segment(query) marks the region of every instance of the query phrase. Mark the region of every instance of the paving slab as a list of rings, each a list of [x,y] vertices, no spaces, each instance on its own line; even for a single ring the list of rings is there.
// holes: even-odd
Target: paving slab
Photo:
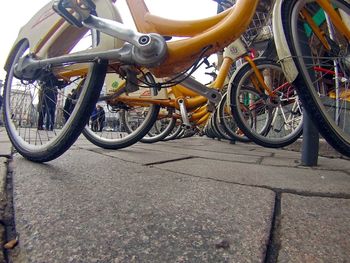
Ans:
[[[274,149],[273,153],[273,157],[281,158],[292,159],[296,159],[301,160],[301,153],[283,149]],[[269,149],[270,153],[273,149]]]
[[[3,210],[7,203],[6,194],[6,187],[7,169],[7,158],[1,157],[0,158],[0,211]]]
[[[341,171],[318,170],[309,168],[281,167],[253,164],[236,163],[232,162],[213,160],[208,162],[200,158],[189,159],[176,162],[156,165],[158,168],[174,172],[181,172],[198,177],[208,178],[247,185],[251,185],[295,191],[309,193],[338,194],[342,193],[346,194],[350,194],[350,175]]]
[[[281,226],[279,238],[281,247],[278,257],[278,262],[282,263],[287,262],[346,262],[350,262],[350,199],[323,198],[317,197],[306,197],[289,194],[282,194],[281,201]]]
[[[178,142],[177,144],[165,142],[160,142],[152,144],[138,143],[124,149],[115,150],[103,149],[92,144],[83,138],[80,138],[74,145],[81,148],[101,153],[118,158],[122,158],[128,161],[134,161],[140,163],[147,164],[155,162],[163,162],[163,161],[189,157],[198,157],[212,159],[223,160],[247,163],[255,163],[260,162],[262,156],[271,156],[271,153],[266,152],[262,153],[258,153],[245,149],[243,154],[240,153],[241,147],[234,148],[226,143],[221,144],[222,148],[227,147],[226,151],[223,149],[214,151],[208,146],[207,148],[199,150],[195,149],[199,146],[205,146],[207,140],[196,139],[192,140],[188,138]],[[150,152],[149,156],[145,156],[145,150]],[[214,146],[215,145],[219,142],[214,142]],[[250,158],[246,158],[248,154]]]
[[[167,162],[192,157],[188,154],[182,154],[170,152],[166,152],[150,151],[146,152],[145,150],[133,147],[129,147],[124,149],[114,150],[102,149],[93,145],[83,149],[85,149],[104,155],[117,158],[124,161],[133,162],[145,165],[150,164],[162,162]]]
[[[215,160],[221,160],[237,162],[248,163],[255,163],[260,162],[262,156],[254,154],[248,156],[239,153],[239,151],[236,153],[230,152],[232,153],[226,153],[218,152],[207,150],[199,150],[187,148],[175,148],[169,145],[159,145],[152,148],[150,147],[145,147],[139,144],[134,147],[135,148],[154,152],[163,153],[172,153],[174,152],[188,155],[188,156],[205,158]]]
[[[7,205],[6,187],[7,169],[7,159],[8,158],[0,157],[0,221],[3,222],[5,218],[4,213],[5,206]],[[4,239],[5,235],[5,228],[2,223],[1,225],[0,223],[0,246],[3,247],[5,243]],[[2,250],[0,250],[0,262],[5,262],[5,259],[4,254]]]
[[[176,143],[161,142],[153,144],[148,144],[138,143],[132,146],[135,147],[145,149],[159,150],[166,149],[170,149],[171,151],[175,151],[180,153],[187,150],[196,151],[198,155],[199,152],[206,153],[212,153],[213,158],[215,154],[232,154],[244,156],[254,156],[258,157],[267,156],[272,156],[273,153],[266,151],[261,151],[259,152],[255,150],[258,147],[251,148],[249,144],[245,145],[244,144],[234,145],[229,144],[227,141],[216,141],[212,142],[207,139],[203,139],[205,143],[208,141],[211,143],[200,145],[201,146],[196,145],[192,146],[189,143],[191,142],[191,138],[188,138],[181,140]],[[193,140],[198,140],[197,138]]]
[[[91,151],[81,149],[69,151],[59,158],[46,164],[38,164],[30,162],[17,155],[15,157],[14,196],[17,231],[20,235],[20,254],[18,258],[30,262],[201,262],[263,262],[269,237],[274,205],[275,195],[273,191],[194,177],[127,162]]]
[[[316,168],[319,169],[327,169],[329,170],[336,169],[340,170],[341,169],[346,172],[350,175],[350,160],[346,159],[336,158],[331,158],[319,157],[318,160],[318,164]]]
[[[261,163],[262,165],[271,166],[290,167],[297,167],[301,165],[301,160],[298,158],[293,158],[279,157],[273,156],[275,157],[266,157],[262,158]]]
[[[319,156],[322,156],[332,158],[342,158],[349,159],[349,157],[346,157],[342,155],[338,152],[331,146],[322,138],[320,138],[319,143]],[[302,146],[303,140],[301,139],[299,139],[290,145],[285,147],[285,149],[300,152],[302,151]]]
[[[12,146],[7,135],[6,131],[4,127],[0,127],[0,156],[11,156]]]
[[[288,151],[280,151],[283,153],[277,153],[270,157],[263,157],[260,164],[264,165],[281,166],[281,167],[285,166],[294,167],[303,166],[301,160],[301,155],[299,154],[295,156]],[[346,159],[336,158],[328,158],[319,156],[318,159],[317,165],[312,168],[317,169],[333,171],[332,170],[342,171],[350,175],[350,161]]]

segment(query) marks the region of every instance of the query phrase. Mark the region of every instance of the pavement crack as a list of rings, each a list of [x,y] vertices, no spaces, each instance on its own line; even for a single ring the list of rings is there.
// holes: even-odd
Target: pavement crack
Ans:
[[[4,243],[6,243],[16,238],[17,235],[15,223],[14,209],[13,192],[13,161],[12,157],[8,159],[7,165],[7,169],[6,184],[5,188],[7,204],[6,204],[4,212],[1,219],[4,226],[5,233],[4,238]],[[11,256],[10,254],[14,251],[3,248],[3,252],[5,260],[5,262],[9,262]]]
[[[245,163],[249,164],[251,163],[268,167],[275,167],[282,168],[284,167],[298,169],[309,169],[310,167],[300,165],[296,164],[295,166],[284,165],[264,164],[263,162],[266,157],[275,157],[276,155],[275,153],[271,153],[271,155],[263,156],[252,155],[236,152],[238,153],[227,153],[228,155],[232,155],[233,157],[236,155],[243,156],[247,156],[255,158],[257,158],[256,162],[247,161],[241,160],[238,161],[233,159],[232,160],[228,160],[212,157],[206,157],[201,155],[191,154],[191,158],[195,158],[225,162],[234,163]],[[350,172],[346,170],[342,169],[330,169],[332,168],[326,169],[320,168],[316,166],[317,167],[312,167],[313,170],[324,171],[344,172],[346,175],[350,175]],[[173,153],[171,151],[167,150],[158,150],[160,149],[153,150],[143,147],[137,147],[140,149],[157,152]],[[208,152],[215,153],[219,153],[221,152],[213,151],[209,151]],[[157,164],[162,164],[160,163],[154,163]],[[149,165],[153,165],[151,164],[146,164]],[[299,164],[299,160],[295,160],[298,161]],[[195,150],[198,151],[200,150]]]
[[[80,148],[78,149],[83,150],[97,154],[107,157],[114,159],[115,159],[126,162],[136,164],[140,164],[140,163],[133,161],[128,160],[118,157],[110,155],[100,152],[94,150],[92,149]]]
[[[306,197],[314,197],[325,198],[344,199],[350,199],[350,194],[344,193],[330,193],[312,192],[300,191],[292,189],[286,189],[274,188],[270,188],[274,191],[279,192],[282,194],[292,194],[301,196]]]
[[[271,225],[269,241],[267,245],[266,254],[265,258],[264,263],[273,263],[277,262],[279,252],[281,245],[280,239],[281,209],[281,193],[277,192],[275,192],[275,200],[273,214],[271,222]]]
[[[160,161],[149,163],[143,164],[143,166],[149,166],[161,164],[175,162],[185,160],[196,158],[198,157],[192,156],[187,156],[185,157],[181,157],[179,158],[166,160]]]
[[[176,173],[180,174],[194,178],[213,181],[218,182],[225,183],[242,186],[259,188],[268,190],[273,191],[273,192],[283,194],[281,193],[291,194],[308,197],[332,198],[339,199],[350,199],[350,194],[344,193],[329,193],[315,192],[311,191],[309,192],[300,190],[281,188],[264,185],[250,184],[235,182],[206,176],[206,177],[191,174],[183,172],[177,171]],[[168,169],[157,167],[153,167],[156,169],[164,171],[173,172],[173,171]]]
[[[149,166],[161,164],[173,162],[185,160],[189,159],[198,158],[195,156],[191,156],[181,157],[179,158],[166,160],[162,161],[154,162],[150,163],[142,164],[141,163],[128,160],[123,159],[115,156],[113,156],[103,153],[95,151],[92,149],[80,148],[80,150],[84,150],[95,153],[95,154],[99,154],[110,158],[116,159],[127,162],[149,167]]]

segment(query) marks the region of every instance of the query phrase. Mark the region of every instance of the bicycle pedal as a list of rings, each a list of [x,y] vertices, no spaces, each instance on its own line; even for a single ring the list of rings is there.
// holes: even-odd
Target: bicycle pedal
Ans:
[[[66,21],[73,25],[77,27],[83,27],[83,21],[89,18],[91,14],[96,14],[96,5],[90,0],[54,0],[52,8],[54,9],[54,11],[64,18]]]

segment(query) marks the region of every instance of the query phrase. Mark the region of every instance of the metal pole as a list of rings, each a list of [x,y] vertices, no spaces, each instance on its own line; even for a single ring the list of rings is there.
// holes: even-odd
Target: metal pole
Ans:
[[[303,131],[302,152],[301,161],[302,165],[307,166],[317,166],[318,159],[319,145],[319,133],[317,129],[310,118],[309,117],[305,109],[304,108],[303,115]]]

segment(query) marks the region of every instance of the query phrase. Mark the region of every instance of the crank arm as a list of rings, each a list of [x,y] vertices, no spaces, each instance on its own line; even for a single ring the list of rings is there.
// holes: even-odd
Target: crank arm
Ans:
[[[192,77],[188,77],[188,78],[181,82],[181,85],[205,97],[209,100],[209,102],[213,103],[216,105],[218,105],[221,100],[222,95],[221,94],[220,92],[214,89],[208,87],[197,81],[193,78]]]
[[[165,59],[167,52],[167,45],[163,37],[158,34],[145,34],[137,32],[121,23],[113,20],[97,17],[95,4],[90,0],[53,0],[53,9],[67,21],[75,26],[82,27],[82,26],[99,31],[116,38],[120,39],[129,43],[136,48],[134,52],[140,57],[144,58],[146,64],[148,59],[152,61],[157,60],[157,66]]]
[[[125,43],[123,48],[104,51],[92,52],[79,53],[71,54],[66,55],[57,57],[45,59],[37,59],[31,55],[25,56],[19,59],[18,63],[16,64],[14,73],[17,78],[25,80],[33,80],[38,79],[43,71],[47,71],[54,67],[59,66],[63,66],[66,64],[85,63],[90,62],[98,62],[106,60],[116,60],[122,63],[127,64],[136,64],[147,67],[152,67],[157,65],[160,63],[159,58],[146,58],[141,55],[131,44]]]
[[[64,18],[67,21],[71,24],[78,27],[86,27],[97,30],[130,43],[138,48],[147,48],[151,43],[151,38],[149,34],[142,34],[131,29],[127,27],[121,23],[111,20],[101,18],[97,17],[96,6],[93,1],[89,0],[53,0],[53,6],[54,11]]]
[[[83,25],[88,28],[97,30],[104,33],[114,37],[118,38],[131,44],[142,50],[146,50],[150,48],[152,39],[150,34],[142,34],[129,28],[123,24],[116,21],[111,20],[102,18],[92,15],[90,17],[83,21]]]
[[[187,108],[186,108],[184,99],[180,99],[176,102],[178,102],[180,110],[180,112],[183,124],[182,124],[184,128],[189,129],[191,126],[188,115]]]

